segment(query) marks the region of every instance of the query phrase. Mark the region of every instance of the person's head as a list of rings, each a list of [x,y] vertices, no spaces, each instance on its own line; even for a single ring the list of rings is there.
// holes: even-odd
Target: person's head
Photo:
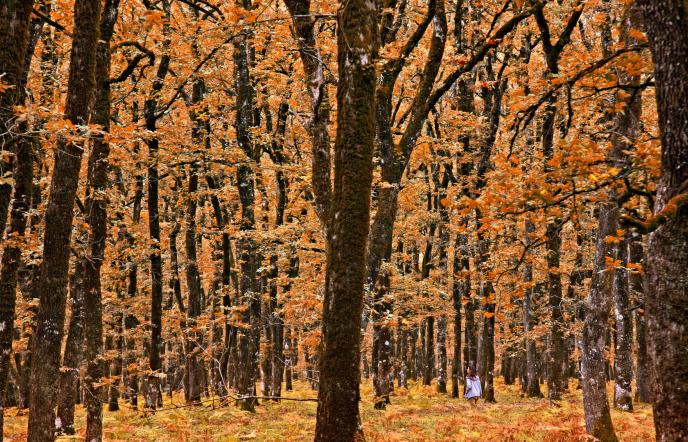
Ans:
[[[467,364],[467,375],[470,376],[474,376],[476,375],[476,371],[474,365],[472,364]]]

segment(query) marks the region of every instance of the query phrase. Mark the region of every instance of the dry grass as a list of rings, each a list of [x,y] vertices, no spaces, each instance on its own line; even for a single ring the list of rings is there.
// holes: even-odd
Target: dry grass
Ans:
[[[461,399],[453,399],[437,393],[434,387],[413,386],[408,390],[398,389],[392,399],[392,405],[383,411],[373,410],[370,384],[363,386],[361,408],[365,434],[368,441],[516,441],[570,441],[591,440],[585,434],[580,390],[573,390],[566,394],[559,407],[552,407],[547,400],[528,399],[520,397],[518,386],[505,386],[498,381],[496,388],[496,404],[481,404],[475,409]],[[126,408],[114,413],[105,411],[105,441],[239,441],[244,440],[267,441],[306,441],[312,439],[315,421],[316,403],[285,401],[262,404],[254,414],[240,411],[234,407],[213,408],[211,402],[199,407],[166,410],[151,416],[139,411]],[[614,426],[621,441],[642,441],[655,439],[651,408],[648,404],[635,404],[636,410],[632,413],[613,412]],[[5,411],[6,441],[22,441],[26,439],[27,416],[10,408]],[[85,414],[80,406],[77,412],[78,435],[74,437],[61,437],[60,441],[83,440]],[[313,397],[317,394],[298,382],[296,390],[287,394],[291,397]],[[175,403],[181,404],[182,397],[174,396]]]

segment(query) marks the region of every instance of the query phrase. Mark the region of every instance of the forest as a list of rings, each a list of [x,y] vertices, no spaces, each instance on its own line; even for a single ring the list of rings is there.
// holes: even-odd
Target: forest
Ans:
[[[447,440],[582,441],[688,441],[688,1],[682,0],[340,0],[0,0],[0,439],[8,441],[313,440],[318,442]]]

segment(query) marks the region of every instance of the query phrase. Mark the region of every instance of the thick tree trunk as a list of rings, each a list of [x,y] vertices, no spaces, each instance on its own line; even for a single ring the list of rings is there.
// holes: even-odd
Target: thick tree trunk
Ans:
[[[615,202],[605,202],[600,204],[598,218],[597,240],[593,274],[587,299],[581,346],[582,353],[581,360],[581,376],[586,428],[588,433],[604,442],[617,440],[612,423],[606,389],[607,374],[605,368],[605,339],[609,317],[611,298],[610,294],[614,269],[608,268],[607,259],[613,259],[615,255],[616,245],[605,240],[609,236],[616,234],[618,223],[619,210]]]
[[[19,268],[26,224],[26,213],[30,204],[33,176],[32,147],[30,139],[20,138],[12,139],[26,130],[25,124],[17,124],[14,114],[14,107],[23,104],[26,95],[24,88],[27,68],[25,60],[29,56],[29,36],[28,27],[33,1],[6,1],[0,7],[0,73],[3,82],[14,87],[0,94],[0,145],[3,150],[14,150],[14,174],[12,174],[12,161],[5,160],[5,154],[0,162],[0,244],[4,238],[12,186],[6,179],[13,177],[15,182],[14,195],[7,237],[12,239],[5,244],[2,257],[2,268],[0,272],[0,323],[2,327],[0,331],[0,438],[3,434],[4,424],[3,410],[7,391],[14,324],[16,300],[17,272]]]
[[[90,247],[89,253],[84,262],[84,318],[86,375],[84,379],[85,397],[84,401],[87,413],[86,440],[98,442],[102,440],[102,404],[104,400],[104,389],[93,386],[100,383],[105,365],[103,358],[103,336],[101,278],[100,272],[104,258],[107,234],[107,203],[105,195],[107,190],[109,165],[108,161],[109,145],[102,134],[95,137],[88,162],[86,210],[86,221],[89,227],[88,243]],[[96,94],[91,123],[100,125],[104,133],[109,132],[110,120],[110,43],[118,14],[119,0],[106,0],[100,24],[100,35],[96,52]]]
[[[14,330],[14,323],[16,300],[17,274],[21,261],[22,250],[26,247],[25,236],[27,217],[30,204],[33,177],[32,144],[27,139],[17,143],[14,178],[15,182],[14,199],[12,205],[9,226],[7,230],[7,239],[2,254],[2,268],[0,272],[0,324],[4,325],[0,329],[0,438],[3,433],[3,403],[5,399]]]
[[[0,279],[0,332],[0,438],[3,433],[3,410],[10,365],[13,335],[15,331],[14,326],[18,272],[21,262],[22,250],[26,247],[25,238],[27,219],[31,196],[33,180],[33,160],[31,152],[33,147],[30,140],[20,140],[16,145],[15,151],[14,192],[14,199],[12,203],[9,226],[6,233],[8,238],[4,245],[1,262]]]
[[[158,111],[158,94],[163,89],[164,80],[168,73],[170,60],[168,52],[170,43],[168,35],[170,28],[166,25],[162,28],[165,36],[163,43],[163,51],[149,95],[144,104],[144,112],[145,128],[152,134],[147,141],[148,150],[147,181],[148,199],[147,197],[149,238],[151,243],[149,256],[151,285],[150,296],[150,325],[151,333],[148,348],[150,374],[148,375],[145,402],[146,408],[155,409],[161,399],[158,395],[160,378],[162,366],[160,353],[163,349],[162,334],[163,271],[162,267],[161,234],[159,212],[159,172],[158,168],[159,146],[159,139],[156,133],[157,129]],[[170,15],[170,5],[168,1],[163,1],[163,8],[168,20]]]
[[[257,279],[257,269],[261,266],[255,240],[251,235],[255,229],[254,205],[255,201],[255,179],[253,171],[249,164],[241,164],[237,169],[237,185],[242,209],[241,228],[244,235],[238,241],[238,252],[241,270],[240,288],[241,326],[238,331],[238,346],[237,387],[239,398],[238,405],[244,410],[253,410],[256,403],[254,396],[257,371],[257,358],[259,354],[260,312],[260,290]],[[250,42],[245,36],[236,40],[234,55],[234,80],[237,93],[235,128],[238,143],[248,158],[254,159],[254,149],[249,129],[253,126],[254,95],[250,77],[251,53]],[[248,8],[250,3],[243,1],[243,7]]]
[[[59,37],[59,33],[51,27],[45,26],[43,30],[42,40],[43,48],[40,61],[41,79],[40,105],[49,109],[53,104],[57,70],[59,61],[57,51],[57,41]],[[29,408],[31,359],[31,348],[32,332],[25,331],[21,334],[30,341],[21,357],[19,396],[19,408]],[[40,181],[42,177],[37,173],[33,180],[30,205],[32,213],[29,217],[28,224],[31,233],[40,236],[41,232],[43,213],[39,210],[42,200]],[[22,280],[28,282],[25,289],[21,289],[25,295],[25,301],[38,295],[34,289],[41,267],[37,264],[31,263],[20,268],[20,285]],[[31,155],[37,169],[41,169],[45,154],[32,148]],[[42,12],[50,14],[50,1],[45,1],[41,6]],[[30,310],[33,314],[38,308],[31,306]],[[40,127],[42,122],[36,126]],[[39,255],[34,253],[34,257]]]
[[[14,107],[23,104],[26,94],[24,89],[25,63],[29,46],[29,29],[31,12],[34,0],[9,0],[0,5],[0,73],[3,83],[14,86],[0,94],[0,145],[2,150],[9,150],[21,130],[15,118]],[[6,180],[12,176],[13,162],[3,155],[0,165],[0,226],[0,232],[5,232],[12,191],[12,185]],[[4,392],[5,385],[1,385],[0,394]]]
[[[60,139],[56,151],[49,200],[46,207],[43,262],[37,289],[40,294],[40,305],[38,313],[36,330],[34,334],[31,379],[31,395],[28,434],[28,439],[32,442],[54,441],[54,410],[57,398],[57,382],[59,375],[60,354],[54,350],[60,347],[64,328],[67,281],[74,201],[76,193],[83,150],[83,142]],[[76,0],[74,8],[75,31],[73,35],[67,100],[65,108],[65,117],[77,127],[88,123],[92,99],[95,88],[95,70],[96,48],[99,35],[100,0]]]
[[[688,438],[686,419],[688,415],[688,317],[684,308],[688,302],[688,279],[685,272],[688,267],[688,153],[688,79],[688,5],[682,0],[640,0],[649,36],[654,65],[657,105],[662,146],[662,173],[658,187],[654,210],[655,218],[663,213],[665,222],[650,234],[647,252],[646,316],[648,332],[648,345],[655,383],[653,407],[657,441],[683,440]]]
[[[376,4],[361,0],[353,0],[341,5],[338,14],[338,64],[339,80],[337,96],[337,134],[335,142],[334,181],[332,205],[329,218],[327,244],[327,265],[323,314],[323,354],[320,366],[320,380],[315,441],[328,442],[362,440],[358,403],[360,399],[359,379],[361,319],[366,265],[365,255],[370,216],[370,196],[373,166],[372,161],[375,132],[374,115],[375,69],[378,41]]]

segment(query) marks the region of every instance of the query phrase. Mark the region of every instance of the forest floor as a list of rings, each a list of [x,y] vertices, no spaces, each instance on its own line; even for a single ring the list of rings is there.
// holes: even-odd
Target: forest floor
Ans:
[[[585,435],[581,391],[575,389],[575,380],[571,384],[571,389],[557,407],[551,406],[548,400],[521,398],[518,385],[507,386],[496,379],[496,404],[481,403],[474,409],[462,399],[454,399],[436,392],[436,387],[412,386],[407,390],[398,388],[391,399],[392,404],[382,411],[373,409],[370,382],[363,385],[361,410],[365,436],[368,442],[421,441],[574,441],[591,440]],[[175,396],[173,403],[167,398],[166,409],[151,416],[124,406],[120,412],[104,412],[104,440],[109,441],[306,441],[313,439],[317,403],[288,401],[266,403],[258,406],[255,413],[243,412],[232,406],[214,409],[211,401],[200,406],[168,409],[174,404],[183,405],[183,397]],[[651,406],[647,404],[634,404],[636,410],[632,413],[612,411],[613,423],[620,441],[644,441],[655,440]],[[27,416],[10,407],[5,412],[5,441],[26,441]],[[83,441],[85,418],[83,407],[77,407],[77,436],[58,438],[59,441]],[[294,391],[286,392],[286,396],[304,398],[318,396],[305,383],[297,382]]]

